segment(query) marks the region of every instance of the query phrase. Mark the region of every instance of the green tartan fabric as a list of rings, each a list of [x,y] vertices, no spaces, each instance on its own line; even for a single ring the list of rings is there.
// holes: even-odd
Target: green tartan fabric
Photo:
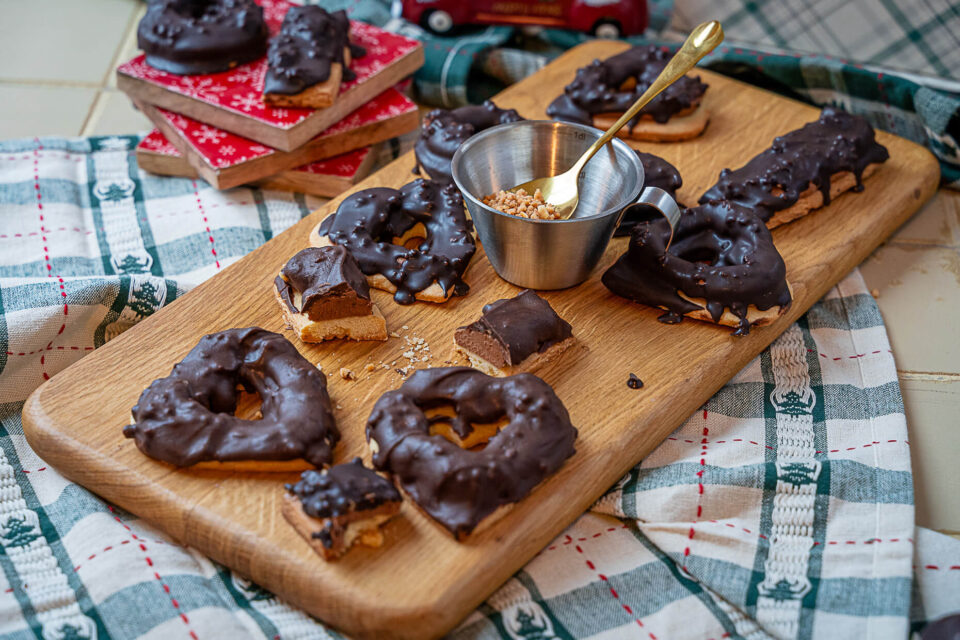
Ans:
[[[960,542],[914,527],[909,445],[894,360],[877,306],[855,271],[742,371],[581,517],[450,633],[453,639],[517,639],[902,638],[931,619],[960,608]],[[133,152],[136,136],[0,141],[0,636],[14,640],[275,638],[283,639],[343,637],[243,577],[172,541],[143,520],[114,507],[60,475],[32,451],[23,434],[20,412],[25,399],[38,385],[302,218],[318,201],[298,195],[241,188],[220,192],[196,180],[150,176],[138,169]],[[643,376],[643,362],[618,364]]]

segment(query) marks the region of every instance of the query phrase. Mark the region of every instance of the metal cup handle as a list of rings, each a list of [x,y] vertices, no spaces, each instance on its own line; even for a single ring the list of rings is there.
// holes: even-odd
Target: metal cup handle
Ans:
[[[679,223],[681,214],[681,209],[671,195],[657,187],[649,186],[644,188],[633,205],[643,204],[654,208],[666,219],[670,227],[670,236],[663,251],[668,250],[672,241],[676,228]]]

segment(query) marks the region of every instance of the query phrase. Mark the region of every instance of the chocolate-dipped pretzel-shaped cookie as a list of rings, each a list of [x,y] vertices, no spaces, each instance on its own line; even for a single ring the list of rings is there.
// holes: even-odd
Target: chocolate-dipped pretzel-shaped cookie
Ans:
[[[154,381],[142,394],[132,410],[133,423],[123,428],[124,437],[131,438],[145,455],[181,467],[205,463],[245,467],[268,471],[325,465],[331,461],[333,448],[339,438],[326,388],[326,377],[283,336],[260,328],[231,329],[207,335],[175,366],[169,376]],[[246,420],[234,415],[240,393],[238,388],[260,395],[262,419]]]
[[[648,153],[636,151],[644,170],[644,187],[650,186],[660,188],[676,201],[677,197],[676,191],[682,187],[683,182],[679,172],[676,167],[661,157]],[[644,214],[649,212],[648,208],[636,206],[626,210],[614,234],[617,237],[629,235],[633,228],[642,220],[647,219]]]
[[[768,324],[785,312],[791,301],[784,261],[774,245],[770,232],[751,210],[730,202],[712,202],[682,211],[669,251],[664,251],[670,236],[670,226],[663,219],[638,224],[632,232],[627,252],[602,275],[602,283],[614,293],[638,302],[668,310],[659,320],[669,323],[680,322],[684,316],[736,327],[735,335],[746,335],[751,327]]]
[[[575,78],[547,108],[547,114],[550,118],[607,128],[645,92],[674,55],[654,45],[638,45],[603,61],[597,60],[577,70]],[[663,141],[688,139],[700,135],[707,125],[709,115],[700,105],[707,87],[698,77],[684,76],[669,86],[642,109],[619,134],[642,140]]]
[[[828,204],[834,197],[847,190],[862,191],[864,178],[890,157],[887,149],[876,142],[874,130],[864,118],[835,107],[825,107],[817,120],[775,139],[770,148],[760,153],[738,170],[723,169],[716,184],[702,195],[699,202],[724,199],[749,207],[771,228],[798,218],[812,210]]]
[[[460,193],[455,186],[422,179],[418,179],[397,189],[383,187],[367,189],[354,193],[342,201],[335,214],[329,216],[311,233],[310,241],[313,246],[340,245],[349,250],[366,276],[370,286],[394,293],[394,300],[400,304],[409,304],[417,300],[443,302],[455,295],[465,295],[469,288],[462,276],[476,250],[471,221],[467,218]],[[409,248],[403,244],[414,237],[420,240],[415,248]]]
[[[470,105],[451,110],[436,109],[426,114],[419,138],[415,144],[416,172],[425,171],[429,178],[446,183],[452,183],[451,162],[454,154],[461,144],[475,134],[497,125],[523,120],[515,110],[498,108],[492,101],[488,100],[480,105]]]
[[[563,404],[548,384],[532,374],[524,373],[497,379],[466,366],[417,370],[399,389],[386,392],[375,404],[367,423],[366,432],[375,468],[390,472],[401,487],[426,513],[459,539],[465,538],[500,508],[522,500],[542,481],[557,470],[573,453],[577,433]],[[483,450],[467,450],[431,429],[437,419],[428,417],[427,412],[442,407],[452,407],[454,415],[445,414],[451,431],[462,440],[468,440],[475,429],[502,421],[506,422],[487,442]]]

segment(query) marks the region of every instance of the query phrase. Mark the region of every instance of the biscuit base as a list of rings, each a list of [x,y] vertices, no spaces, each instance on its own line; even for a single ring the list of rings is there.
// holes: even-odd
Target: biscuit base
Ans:
[[[311,86],[296,94],[285,94],[264,92],[262,98],[264,103],[273,107],[326,108],[332,106],[338,97],[343,76],[343,65],[335,62],[331,64],[328,78],[324,81]],[[344,51],[344,62],[348,67],[352,59],[348,47]]]
[[[415,293],[415,299],[419,301],[442,303],[448,301],[453,295],[452,287],[445,295],[442,286],[435,282],[424,289]],[[367,282],[370,287],[393,293],[397,290],[396,286],[381,274],[366,275]],[[315,247],[322,247],[334,244],[328,237],[319,233],[319,225],[317,225],[310,234],[309,243]]]
[[[648,116],[642,117],[634,127],[625,126],[617,133],[618,137],[639,141],[654,142],[670,142],[686,140],[698,137],[704,132],[709,121],[709,111],[701,105],[693,109],[673,116],[665,123],[659,123]],[[612,126],[622,114],[595,114],[592,119],[594,127],[605,130]]]
[[[301,501],[296,497],[285,493],[281,508],[281,513],[313,550],[326,561],[336,560],[341,557],[354,545],[360,545],[377,549],[383,545],[384,537],[380,526],[399,512],[400,502],[390,502],[374,509],[353,512],[345,517],[332,519],[328,518],[322,519],[309,516],[303,510]],[[343,531],[334,537],[334,545],[329,548],[324,546],[320,539],[312,537],[314,533],[332,526],[343,526]]]
[[[796,203],[785,209],[778,211],[766,222],[766,226],[771,229],[795,220],[822,206],[824,200],[822,192],[811,183],[800,195]],[[830,179],[830,202],[843,193],[854,188],[857,183],[856,177],[852,172],[846,171],[833,174]],[[879,167],[879,163],[873,163],[864,168],[861,178],[865,179],[874,173]]]
[[[302,342],[317,343],[327,340],[346,338],[359,341],[366,340],[384,341],[388,339],[385,319],[377,306],[373,305],[371,315],[347,316],[324,320],[312,320],[306,314],[294,312],[290,309],[275,290],[275,297],[281,308],[282,314],[284,319],[296,333]]]
[[[575,336],[571,337],[552,345],[544,351],[532,354],[519,363],[500,367],[493,364],[476,354],[461,346],[454,339],[454,354],[468,360],[471,366],[490,376],[504,377],[524,372],[533,372],[548,364],[557,358],[575,343]]]
[[[682,316],[710,323],[737,328],[741,325],[741,319],[725,307],[719,320],[715,321],[706,307],[708,300],[701,298],[692,298],[678,290],[677,295],[687,301],[697,305],[702,308],[682,314]],[[790,308],[790,303],[783,306],[775,306],[765,310],[761,310],[752,304],[748,306],[746,318],[751,328],[769,325],[783,315]],[[791,302],[793,297],[792,289],[788,283],[788,289],[791,295]],[[670,311],[667,307],[658,306],[666,311]]]

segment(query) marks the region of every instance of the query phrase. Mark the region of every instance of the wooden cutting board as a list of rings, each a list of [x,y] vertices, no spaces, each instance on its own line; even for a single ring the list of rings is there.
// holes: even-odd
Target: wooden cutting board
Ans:
[[[34,450],[65,475],[147,520],[350,635],[365,638],[435,637],[450,629],[552,539],[856,265],[936,191],[939,165],[924,148],[892,135],[877,134],[892,156],[868,181],[865,193],[843,195],[828,207],[773,232],[796,296],[790,311],[775,324],[735,339],[726,328],[688,320],[674,327],[656,322],[661,312],[613,296],[600,284],[599,275],[625,249],[626,239],[614,239],[593,277],[577,288],[544,294],[560,315],[571,322],[581,346],[540,372],[564,401],[580,434],[576,453],[563,468],[495,524],[460,544],[408,503],[386,529],[386,545],[377,550],[355,549],[337,563],[324,563],[280,516],[281,485],[296,476],[175,470],[143,456],[120,432],[143,387],[170,370],[206,332],[252,325],[285,332],[270,286],[280,266],[307,243],[309,230],[338,205],[338,199],[47,382],[31,396],[24,408],[24,429]],[[398,306],[383,292],[373,293],[391,328],[404,336],[381,343],[297,344],[303,354],[331,374],[329,387],[343,439],[336,449],[337,462],[359,455],[369,460],[362,430],[374,400],[401,382],[393,367],[405,365],[406,336],[424,337],[433,356],[428,365],[441,366],[449,356],[454,328],[475,319],[486,302],[515,294],[518,289],[497,278],[480,249],[466,275],[472,292],[444,305]],[[692,204],[724,167],[739,166],[782,134],[818,117],[816,109],[702,70],[712,105],[712,120],[703,138],[681,143],[636,145],[663,155],[677,166],[685,179],[680,199]],[[530,118],[542,118],[548,102],[571,80],[577,67],[620,51],[625,44],[597,40],[572,50],[533,76],[505,90],[495,101]],[[402,185],[411,179],[412,154],[406,155],[351,189]],[[630,371],[640,375],[646,387],[634,391],[625,384]],[[360,374],[357,381],[342,380],[336,371],[345,366]],[[367,373],[363,366],[383,362],[387,367]]]

